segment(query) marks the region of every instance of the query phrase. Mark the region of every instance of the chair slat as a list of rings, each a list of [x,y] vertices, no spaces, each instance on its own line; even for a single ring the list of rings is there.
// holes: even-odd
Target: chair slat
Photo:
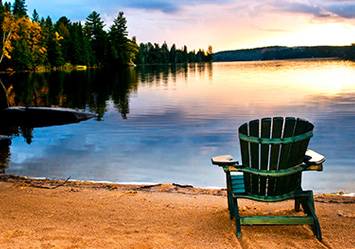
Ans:
[[[290,165],[288,165],[288,161],[290,153],[290,144],[283,144],[281,150],[280,161],[278,167],[278,169],[284,169],[288,167],[290,167]],[[286,137],[292,137],[294,134],[294,132],[296,124],[296,119],[294,118],[288,118],[290,117],[286,118],[285,123],[283,135],[284,139]]]
[[[290,153],[288,163],[290,165],[296,165],[300,164],[304,160],[304,156],[310,140],[310,138],[306,139],[298,142],[296,142],[290,145]],[[297,119],[293,136],[296,136],[308,132],[313,129],[313,125],[308,125],[310,124],[309,122],[302,119]],[[288,187],[288,191],[292,191],[295,187],[296,186],[300,186],[301,182],[301,174],[295,174],[284,179],[284,185]]]
[[[241,152],[242,164],[246,166],[247,168],[250,164],[249,159],[249,152],[248,143],[242,140],[240,140],[240,146]],[[251,179],[250,181],[251,175],[249,174],[244,174],[244,178],[245,190],[246,192],[250,192],[251,190]],[[248,133],[248,129],[247,122],[239,127],[239,132],[240,134],[249,135]]]
[[[262,144],[261,147],[261,152],[260,154],[261,158],[260,169],[262,170],[266,170],[268,169],[269,155],[269,148],[270,146],[266,144]],[[263,118],[261,122],[261,138],[270,138],[271,132],[271,118]],[[260,177],[260,195],[265,195],[267,191],[267,177]]]
[[[251,163],[250,168],[260,169],[259,158],[259,144],[254,143],[250,143],[250,155]],[[259,120],[254,120],[250,122],[249,123],[249,135],[252,136],[259,136]],[[259,194],[259,176],[255,175],[251,175],[251,185],[252,183],[251,189],[251,193],[255,194]]]
[[[289,161],[289,157],[291,153],[290,149],[292,148],[292,144],[282,144],[281,149],[280,159],[278,167],[278,169],[285,169],[289,167],[291,167],[288,162]],[[283,137],[292,137],[294,134],[296,123],[296,119],[294,118],[287,117],[285,120],[284,130],[282,138]],[[287,176],[276,180],[277,182],[275,186],[275,195],[278,195],[289,192],[289,186],[285,185],[288,180],[291,177]]]
[[[279,154],[281,145],[277,144],[273,144],[272,146],[271,144],[270,158],[270,162],[269,169],[272,170],[276,170],[278,165],[279,159]],[[281,138],[283,123],[284,119],[281,117],[275,117],[273,118],[272,131],[272,138]],[[268,191],[267,195],[273,196],[275,192],[275,188],[276,180],[275,178],[270,178],[268,182]]]

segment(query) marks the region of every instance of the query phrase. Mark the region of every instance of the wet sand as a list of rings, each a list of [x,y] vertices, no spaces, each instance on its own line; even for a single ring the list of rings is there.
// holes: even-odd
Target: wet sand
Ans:
[[[319,242],[313,234],[309,226],[304,225],[292,226],[242,226],[242,239],[236,239],[234,221],[230,221],[227,206],[225,190],[209,190],[176,185],[164,184],[149,186],[105,184],[98,183],[28,179],[14,176],[0,175],[0,248],[355,248],[355,197],[315,195],[316,212],[322,228],[323,241]],[[293,201],[268,204],[241,199],[240,208],[242,215],[259,215],[271,213],[276,215],[293,214]]]

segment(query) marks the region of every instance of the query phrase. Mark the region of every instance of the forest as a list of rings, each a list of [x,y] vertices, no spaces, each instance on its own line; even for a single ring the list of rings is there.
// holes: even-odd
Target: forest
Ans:
[[[135,36],[128,38],[127,21],[123,12],[119,12],[113,23],[108,29],[98,13],[94,11],[88,15],[84,24],[80,22],[72,22],[64,16],[54,23],[49,15],[47,18],[40,17],[35,9],[30,18],[27,13],[27,6],[25,0],[15,0],[13,4],[8,2],[4,3],[0,0],[0,23],[1,27],[0,34],[2,38],[0,42],[1,49],[0,70],[14,71],[69,68],[73,68],[78,65],[82,66],[97,67],[123,65],[202,62],[212,61],[212,49],[210,45],[206,53],[202,48],[197,51],[188,51],[186,46],[180,49],[174,44],[169,48],[165,41],[161,46],[156,43],[137,44]]]
[[[355,60],[355,44],[351,44],[350,46],[312,46],[308,47],[304,46],[292,47],[278,46],[266,47],[250,49],[246,49],[227,51],[223,51],[216,53],[212,55],[214,61],[246,61],[269,60],[298,59],[313,58],[327,58],[331,57],[349,60]]]

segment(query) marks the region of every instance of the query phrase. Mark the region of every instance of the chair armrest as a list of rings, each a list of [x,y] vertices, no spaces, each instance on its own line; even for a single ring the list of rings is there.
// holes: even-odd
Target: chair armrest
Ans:
[[[286,169],[278,170],[261,170],[243,166],[242,165],[236,166],[225,166],[223,167],[225,172],[239,172],[248,173],[254,175],[266,177],[282,177],[291,175],[307,170],[311,170],[313,169],[309,169],[309,166],[305,164],[301,164],[294,167]]]
[[[322,171],[323,169],[323,163],[326,159],[324,156],[312,150],[307,150],[305,155],[305,159],[304,161],[308,166],[309,164],[309,170],[313,170]]]
[[[326,159],[324,156],[312,150],[310,150],[308,149],[305,154],[305,162],[309,163],[310,164],[319,164],[323,163]]]
[[[224,155],[220,156],[212,157],[211,160],[213,165],[224,166],[230,165],[234,165],[238,164],[238,161],[234,160],[233,161],[233,157],[229,155]]]

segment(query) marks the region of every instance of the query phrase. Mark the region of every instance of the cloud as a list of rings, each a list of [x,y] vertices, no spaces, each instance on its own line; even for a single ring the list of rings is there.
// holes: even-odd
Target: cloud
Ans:
[[[285,1],[281,2],[277,1],[270,2],[276,11],[280,12],[302,14],[306,14],[311,15],[317,18],[351,18],[349,19],[355,18],[355,2],[346,0],[340,1],[329,1],[325,0],[307,1],[296,1],[292,0],[290,1]]]
[[[355,18],[355,4],[353,3],[350,4],[348,3],[344,4],[338,4],[329,6],[329,10],[341,17],[346,18],[352,19]]]
[[[277,2],[277,3],[273,5],[278,12],[293,13],[304,14],[308,14],[312,15],[316,17],[328,17],[332,16],[332,13],[330,12],[321,5],[317,4],[312,4],[308,2],[303,2],[305,3],[293,1],[289,1],[287,2]]]
[[[176,1],[163,1],[159,0],[145,1],[134,0],[132,1],[123,1],[121,4],[126,7],[137,9],[152,10],[158,10],[165,13],[174,13],[180,10],[181,8]]]
[[[126,7],[136,9],[153,10],[157,10],[166,13],[176,13],[182,10],[186,7],[194,6],[213,5],[219,5],[231,2],[234,2],[230,0],[203,0],[205,1],[197,0],[181,0],[179,1],[173,0],[125,0],[120,2],[120,5]]]

